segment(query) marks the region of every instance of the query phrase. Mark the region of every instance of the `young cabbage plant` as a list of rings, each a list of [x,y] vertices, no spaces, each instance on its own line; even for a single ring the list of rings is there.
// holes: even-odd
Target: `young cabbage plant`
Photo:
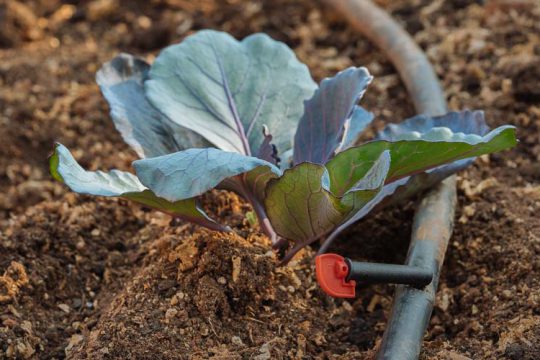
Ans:
[[[451,112],[439,117],[417,116],[397,124],[390,124],[371,141],[356,146],[356,140],[373,118],[373,114],[356,105],[372,80],[366,68],[352,67],[322,81],[319,86],[312,80],[308,68],[298,61],[291,49],[263,34],[252,35],[239,42],[226,33],[206,30],[187,37],[182,43],[165,48],[151,66],[132,55],[122,54],[103,66],[96,77],[103,94],[109,103],[114,124],[125,140],[141,158],[133,163],[136,175],[116,170],[90,172],[83,169],[63,145],[57,144],[50,161],[51,174],[76,192],[95,195],[123,197],[214,230],[231,231],[228,227],[208,217],[197,203],[197,197],[214,188],[234,191],[251,203],[262,230],[270,237],[275,248],[288,249],[283,261],[288,260],[300,249],[316,240],[323,240],[323,250],[344,229],[373,210],[421,191],[469,165],[476,156],[506,149],[516,144],[515,128],[505,125],[489,132],[482,111]]]

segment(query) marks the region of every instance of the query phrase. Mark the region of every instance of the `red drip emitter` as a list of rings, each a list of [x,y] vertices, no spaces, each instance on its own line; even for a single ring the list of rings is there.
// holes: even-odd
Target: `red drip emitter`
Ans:
[[[316,257],[316,274],[318,282],[323,291],[332,297],[347,298],[354,298],[356,283],[354,280],[347,281],[349,269],[344,257],[336,254],[323,254]]]
[[[357,282],[363,285],[380,283],[393,284],[400,284],[409,285],[418,288],[423,288],[432,282],[433,277],[433,273],[431,269],[416,266],[362,262],[353,261],[336,254],[321,254],[316,257],[316,271],[317,279],[321,288],[330,296],[342,298],[355,298],[355,289]]]

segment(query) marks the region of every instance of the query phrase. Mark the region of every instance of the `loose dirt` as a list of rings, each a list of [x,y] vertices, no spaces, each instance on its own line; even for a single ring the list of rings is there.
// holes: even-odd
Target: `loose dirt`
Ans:
[[[43,359],[267,359],[294,358],[367,359],[373,356],[390,312],[393,288],[375,285],[361,290],[355,301],[333,300],[322,293],[315,284],[312,261],[313,250],[306,249],[287,267],[277,267],[267,239],[243,217],[250,207],[233,194],[214,192],[205,196],[206,209],[235,230],[234,236],[210,232],[121,200],[101,199],[73,194],[49,178],[46,158],[56,140],[71,148],[82,165],[90,169],[129,168],[136,155],[123,143],[109,119],[107,106],[93,80],[99,65],[123,50],[153,59],[159,49],[205,27],[227,31],[240,38],[260,30],[290,45],[318,80],[351,65],[365,65],[376,77],[361,104],[377,115],[372,130],[415,114],[397,74],[384,56],[324,5],[306,0],[241,1],[237,0],[163,0],[141,1],[96,0],[74,5],[56,0],[0,1],[0,204],[0,358]],[[424,346],[423,359],[540,359],[540,161],[540,7],[535,0],[447,1],[380,1],[414,36],[430,57],[445,88],[450,109],[484,109],[490,125],[516,124],[521,143],[514,150],[478,159],[474,166],[459,175],[459,202],[454,233],[445,261],[435,307]],[[414,209],[414,201],[373,216],[345,232],[331,250],[357,259],[401,263],[405,257]]]

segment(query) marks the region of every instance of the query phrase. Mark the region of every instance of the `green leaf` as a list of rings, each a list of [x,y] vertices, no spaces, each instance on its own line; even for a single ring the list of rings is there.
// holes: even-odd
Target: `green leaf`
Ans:
[[[256,224],[257,226],[258,221],[256,213],[253,211],[248,211],[245,216],[246,216],[246,218],[251,227],[254,227]]]
[[[390,169],[391,159],[390,152],[386,149],[373,164],[371,168],[367,172],[355,185],[345,193],[342,199],[342,203],[346,204],[352,207],[352,213],[362,208],[376,196],[383,188]]]
[[[227,227],[221,226],[207,216],[197,205],[195,197],[179,201],[171,202],[158,197],[141,183],[136,176],[130,173],[117,170],[107,172],[97,171],[93,172],[84,170],[76,161],[68,149],[61,144],[57,144],[54,152],[50,159],[50,172],[55,179],[66,184],[73,191],[84,194],[112,197],[120,197],[135,201],[156,209],[215,230],[228,231]]]
[[[245,156],[235,152],[227,152],[212,148],[206,149],[190,149],[154,158],[137,160],[133,164],[137,174],[142,183],[150,189],[158,196],[171,201],[181,200],[197,196],[217,186],[225,180],[264,166],[277,175],[281,175],[281,171],[270,163],[257,158]]]
[[[348,218],[350,214],[361,208],[372,199],[382,189],[390,164],[390,158],[389,151],[384,151],[369,170],[366,176],[345,193],[343,197],[336,196],[329,191],[328,174],[324,166],[310,163],[303,163],[285,171],[284,175],[278,179],[271,180],[268,186],[265,203],[266,212],[274,228],[279,235],[295,242],[299,246],[305,245],[328,233]]]
[[[310,163],[303,163],[290,169],[286,170],[281,178],[271,181],[268,187],[265,203],[266,212],[276,232],[281,236],[287,239],[306,244],[326,233],[338,225],[350,211],[352,207],[341,204],[340,199],[331,194],[325,186],[326,170],[323,166]]]
[[[389,124],[381,131],[377,134],[377,140],[397,141],[406,137],[411,137],[418,138],[419,133],[421,139],[426,139],[426,134],[431,133],[434,129],[443,127],[449,129],[454,133],[459,133],[482,136],[486,135],[490,130],[485,120],[483,111],[475,111],[465,110],[458,112],[450,112],[444,115],[433,117],[426,115],[418,115],[396,124]],[[381,203],[377,205],[377,210],[388,205],[397,203],[433,186],[447,177],[464,169],[474,162],[475,157],[472,157],[452,162],[430,169],[425,172],[413,175],[403,181],[399,180],[399,185],[395,182],[387,185],[383,191],[385,198]]]
[[[502,126],[482,137],[474,134],[453,133],[447,128],[434,128],[426,134],[403,135],[412,139],[393,142],[383,141],[373,141],[354,148],[349,149],[337,155],[327,165],[332,186],[331,191],[339,195],[350,188],[363,177],[378,156],[385,150],[389,150],[392,161],[386,183],[390,183],[399,179],[454,161],[478,156],[510,148],[516,144],[515,133],[515,128],[511,126]]]
[[[316,87],[306,66],[298,61],[292,50],[282,43],[273,40],[265,34],[252,35],[239,42],[226,33],[209,30],[204,30],[186,38],[182,43],[168,47],[159,55],[151,68],[145,87],[147,97],[153,105],[174,122],[201,135],[220,149],[247,155],[256,154],[263,141],[262,126],[267,125],[280,154],[290,148],[295,128],[303,112],[303,101],[312,95]]]
[[[273,179],[278,178],[277,172],[272,171],[272,169],[266,166],[260,166],[244,174],[242,180],[245,184],[245,188],[252,194],[254,195],[256,199],[262,203],[266,195],[266,190],[268,182]]]
[[[340,154],[327,164],[331,178],[337,190],[346,188],[358,178],[362,178],[376,153],[382,149],[389,149],[392,157],[392,165],[383,189],[370,201],[350,216],[346,221],[333,230],[321,247],[321,251],[325,251],[331,243],[344,229],[363,218],[374,210],[407,198],[434,185],[440,181],[470,165],[476,156],[511,148],[517,143],[515,136],[515,128],[511,126],[502,126],[488,133],[488,128],[480,111],[464,111],[462,112],[451,112],[446,115],[434,118],[422,115],[406,120],[402,123],[389,125],[378,136],[379,140],[351,149]],[[404,138],[417,139],[415,140],[399,140]]]

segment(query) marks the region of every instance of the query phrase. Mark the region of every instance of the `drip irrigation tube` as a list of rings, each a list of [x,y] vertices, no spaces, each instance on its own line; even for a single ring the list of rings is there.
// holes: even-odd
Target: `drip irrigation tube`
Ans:
[[[423,198],[415,214],[411,239],[406,264],[431,270],[434,274],[432,283],[422,290],[404,285],[397,286],[390,318],[377,354],[377,359],[385,359],[400,360],[417,359],[420,353],[423,337],[431,316],[441,267],[443,263],[448,242],[452,232],[456,194],[456,183],[455,176],[451,176],[441,183]],[[381,49],[391,61],[399,73],[414,103],[417,112],[435,116],[446,113],[446,100],[433,69],[423,52],[405,30],[394,21],[386,12],[367,0],[324,0],[346,18],[351,25]]]

